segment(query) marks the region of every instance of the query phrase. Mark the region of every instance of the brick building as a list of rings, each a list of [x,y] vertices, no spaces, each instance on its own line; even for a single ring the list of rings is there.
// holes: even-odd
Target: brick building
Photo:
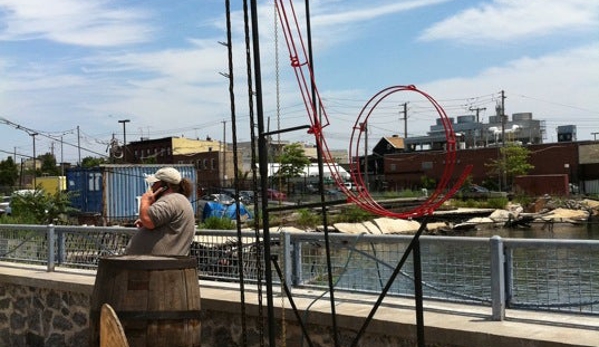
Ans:
[[[528,175],[553,175],[560,174],[567,175],[569,182],[579,185],[584,192],[594,193],[595,185],[599,186],[599,143],[592,141],[583,142],[566,142],[530,145],[526,146],[530,152],[530,162],[534,167]],[[419,188],[423,176],[434,179],[438,182],[442,175],[445,167],[445,151],[416,151],[391,154],[384,157],[384,168],[385,178],[389,190],[414,189]],[[468,165],[472,165],[471,180],[475,183],[480,184],[490,179],[488,164],[500,154],[499,147],[486,147],[471,149],[462,149],[457,151],[453,180],[457,180]]]

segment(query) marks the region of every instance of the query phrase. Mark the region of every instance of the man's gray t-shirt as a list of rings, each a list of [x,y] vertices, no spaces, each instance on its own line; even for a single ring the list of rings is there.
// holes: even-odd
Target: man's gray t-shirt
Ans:
[[[152,230],[141,227],[128,243],[125,254],[135,254],[177,256],[188,256],[190,253],[190,247],[195,231],[195,221],[194,212],[191,203],[184,195],[176,193],[171,193],[161,197],[149,207],[148,214],[155,226]]]

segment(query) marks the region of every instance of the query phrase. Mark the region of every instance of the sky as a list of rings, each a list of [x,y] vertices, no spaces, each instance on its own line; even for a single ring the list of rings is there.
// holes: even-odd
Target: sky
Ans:
[[[243,4],[242,0],[230,0],[232,71],[229,64],[225,1],[207,0],[148,1],[142,0],[0,0],[0,159],[15,155],[18,162],[35,154],[54,153],[58,161],[76,164],[81,158],[106,156],[110,139],[134,141],[174,136],[203,139],[208,137],[232,143],[234,133],[239,142],[251,140],[250,114],[260,116],[249,107]],[[533,118],[545,121],[547,143],[557,141],[556,126],[576,124],[578,140],[593,140],[599,131],[599,2],[586,0],[315,0],[310,2],[310,39],[306,32],[306,3],[284,1],[288,14],[293,4],[299,22],[302,41],[311,43],[315,86],[323,106],[326,124],[323,132],[329,149],[347,149],[361,110],[380,91],[390,87],[413,85],[436,100],[450,118],[474,113],[477,108],[482,122],[494,115],[503,90],[505,114],[532,112]],[[290,60],[286,39],[272,1],[258,1],[258,24],[263,120],[267,131],[308,125],[309,119]],[[403,104],[406,103],[408,136],[424,136],[439,116],[430,103],[416,92],[396,92],[383,100],[368,119],[368,142],[371,149],[382,136],[405,135]],[[314,143],[313,136],[304,130],[276,134],[281,140]],[[300,38],[295,31],[292,38],[298,43]],[[233,83],[233,104],[229,87]]]

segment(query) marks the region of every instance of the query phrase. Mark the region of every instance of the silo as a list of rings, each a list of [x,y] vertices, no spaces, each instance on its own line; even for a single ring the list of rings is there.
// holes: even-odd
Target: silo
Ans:
[[[513,121],[527,121],[532,120],[532,113],[530,112],[527,112],[523,113],[514,113],[512,116]]]
[[[501,123],[501,117],[496,115],[494,116],[489,116],[489,122],[490,124],[497,123]]]
[[[457,123],[459,124],[474,123],[476,119],[477,118],[473,115],[463,115],[457,117]]]

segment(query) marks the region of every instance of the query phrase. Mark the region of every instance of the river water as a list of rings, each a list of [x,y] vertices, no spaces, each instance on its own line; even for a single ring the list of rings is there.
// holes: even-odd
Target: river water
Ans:
[[[549,226],[541,223],[533,223],[530,228],[515,228],[515,229],[496,227],[480,227],[475,231],[461,233],[460,236],[471,236],[490,237],[496,235],[505,238],[550,239],[574,239],[595,240],[599,239],[599,220],[594,220],[593,222],[577,224],[567,223],[554,223],[552,231]]]

